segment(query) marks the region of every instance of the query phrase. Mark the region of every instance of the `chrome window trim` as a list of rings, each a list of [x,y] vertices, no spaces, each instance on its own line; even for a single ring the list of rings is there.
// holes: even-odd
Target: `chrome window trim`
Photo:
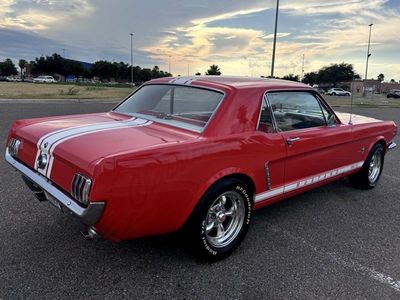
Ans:
[[[314,91],[306,89],[295,89],[291,90],[270,90],[265,93],[266,97],[268,101],[269,105],[271,105],[268,96],[268,94],[273,93],[307,93],[313,96],[316,100],[319,106],[320,106],[321,112],[323,116],[325,121],[325,125],[323,126],[318,126],[305,128],[289,130],[284,132],[292,132],[294,131],[307,129],[314,128],[328,127],[326,118],[322,111],[321,106],[321,102],[319,97],[317,97],[317,93]],[[274,125],[276,132],[283,132],[278,128],[274,114],[273,115],[272,110],[271,108],[271,113]],[[329,110],[334,114],[336,122],[338,119],[336,115],[333,111],[334,110]]]
[[[87,207],[83,207],[78,204],[75,200],[71,198],[59,189],[49,180],[40,174],[33,171],[21,163],[17,161],[11,156],[7,147],[5,155],[5,158],[8,163],[30,180],[35,183],[47,193],[53,197],[54,199],[58,201],[60,205],[72,214],[79,218],[81,222],[85,224],[90,226],[95,224],[100,218],[102,214],[105,207],[105,202],[90,202]]]
[[[262,110],[263,108],[263,104],[265,103],[268,109],[271,116],[272,125],[273,127],[274,133],[276,133],[278,132],[274,117],[273,116],[272,109],[268,98],[267,95],[268,92],[265,92],[262,98],[261,105],[259,109],[259,113],[258,120],[256,124],[256,131],[265,132],[263,133],[269,134],[266,132],[262,131],[258,129],[260,123]]]
[[[222,104],[226,98],[226,92],[222,90],[216,88],[199,86],[189,84],[173,83],[166,82],[164,83],[152,83],[144,84],[130,94],[124,99],[114,107],[110,110],[113,112],[125,115],[132,116],[140,115],[140,117],[145,119],[164,124],[169,125],[173,127],[184,129],[195,132],[200,134],[204,133],[207,128],[214,118]],[[120,105],[126,101],[142,88],[146,86],[150,86],[152,85],[162,85],[177,86],[193,88],[206,90],[221,93],[222,97],[219,103],[210,117],[204,127],[197,126],[187,123],[176,121],[172,124],[169,122],[158,118],[150,119],[149,120],[148,115],[144,115],[133,113],[126,113],[115,111]],[[175,124],[175,122],[178,123],[180,124]],[[184,123],[185,125],[181,124]]]

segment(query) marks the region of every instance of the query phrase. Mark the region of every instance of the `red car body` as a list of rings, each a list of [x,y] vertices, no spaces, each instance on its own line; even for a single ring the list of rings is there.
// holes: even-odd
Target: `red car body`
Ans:
[[[7,145],[16,140],[20,141],[18,155],[11,155],[11,150],[7,149],[6,160],[25,175],[29,171],[29,180],[34,189],[46,191],[46,195],[56,200],[62,209],[76,215],[104,238],[117,241],[177,231],[186,223],[201,198],[215,182],[228,176],[238,177],[252,185],[254,193],[253,198],[255,210],[262,207],[357,172],[362,166],[371,148],[379,142],[386,149],[394,147],[393,139],[398,131],[393,122],[353,115],[349,125],[349,114],[335,114],[335,126],[324,126],[281,132],[268,132],[257,130],[262,102],[266,93],[277,91],[302,91],[312,93],[329,108],[320,95],[306,85],[285,81],[221,77],[170,78],[152,80],[144,85],[182,85],[217,90],[224,94],[224,98],[203,131],[197,132],[172,126],[165,123],[136,118],[113,111],[104,113],[20,120],[13,124],[8,136]],[[76,173],[91,179],[89,206],[83,206],[74,199],[71,187]],[[50,147],[47,168],[38,170],[38,158],[45,146]],[[57,143],[57,137],[66,132],[62,140]],[[85,125],[86,132],[78,131]],[[46,146],[43,141],[51,141]]]

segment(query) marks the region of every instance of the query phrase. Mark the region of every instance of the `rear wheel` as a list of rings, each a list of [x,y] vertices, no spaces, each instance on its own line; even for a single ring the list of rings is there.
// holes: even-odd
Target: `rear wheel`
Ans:
[[[336,96],[336,93],[334,92],[330,95]]]
[[[375,187],[378,182],[383,168],[384,162],[384,150],[382,144],[375,144],[371,150],[361,169],[355,174],[350,177],[352,182],[355,187],[362,189],[371,189]]]
[[[192,244],[197,252],[203,257],[209,260],[217,260],[222,259],[230,255],[242,242],[248,230],[251,220],[253,207],[251,190],[245,182],[235,178],[229,178],[221,181],[214,185],[202,198],[189,222],[189,233],[192,240]]]

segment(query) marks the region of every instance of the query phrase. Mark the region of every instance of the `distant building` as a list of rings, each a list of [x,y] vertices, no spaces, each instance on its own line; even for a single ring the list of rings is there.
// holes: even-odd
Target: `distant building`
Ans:
[[[395,89],[400,89],[400,83],[381,82],[378,80],[373,79],[370,79],[366,80],[355,80],[351,82],[346,82],[341,85],[348,86],[350,90],[351,88],[351,92],[357,94],[357,93],[361,94],[365,91],[369,93],[388,93],[390,90]]]

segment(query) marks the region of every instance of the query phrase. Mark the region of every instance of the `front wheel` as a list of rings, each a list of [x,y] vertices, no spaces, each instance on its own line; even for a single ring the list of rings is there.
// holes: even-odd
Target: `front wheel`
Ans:
[[[361,169],[355,174],[350,177],[352,184],[356,187],[362,189],[371,189],[375,187],[378,182],[383,168],[384,162],[384,150],[382,144],[375,144],[371,150]]]
[[[221,181],[217,183],[203,196],[190,221],[189,233],[196,251],[203,257],[209,260],[217,260],[222,259],[230,255],[242,242],[248,230],[251,220],[253,207],[252,196],[252,192],[246,183],[238,179],[230,178]]]

